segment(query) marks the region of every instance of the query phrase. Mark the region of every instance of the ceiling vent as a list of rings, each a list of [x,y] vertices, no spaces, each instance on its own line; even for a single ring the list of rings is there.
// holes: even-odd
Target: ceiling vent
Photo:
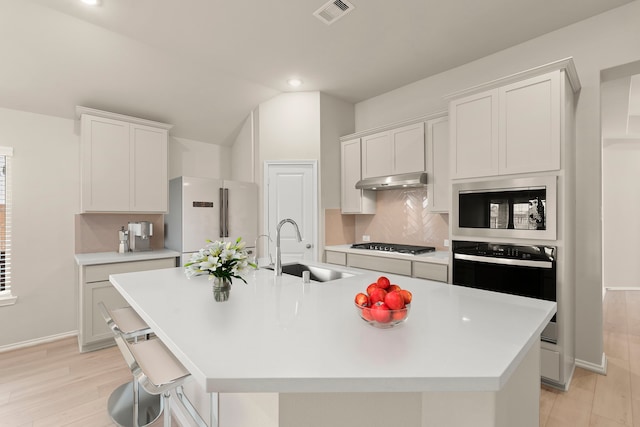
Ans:
[[[345,0],[334,0],[328,2],[322,6],[316,11],[314,13],[315,16],[323,22],[328,25],[332,24],[344,16],[348,13],[355,8],[352,4]]]

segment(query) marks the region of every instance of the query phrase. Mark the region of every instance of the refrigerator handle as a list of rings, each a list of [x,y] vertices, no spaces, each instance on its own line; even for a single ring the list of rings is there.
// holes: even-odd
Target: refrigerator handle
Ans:
[[[225,197],[224,188],[219,188],[219,209],[220,213],[219,218],[219,230],[220,238],[225,237],[225,227],[226,221],[225,214],[226,216],[225,203]]]
[[[224,207],[225,213],[224,217],[225,219],[224,230],[225,236],[223,237],[229,237],[229,189],[225,188],[224,191]]]

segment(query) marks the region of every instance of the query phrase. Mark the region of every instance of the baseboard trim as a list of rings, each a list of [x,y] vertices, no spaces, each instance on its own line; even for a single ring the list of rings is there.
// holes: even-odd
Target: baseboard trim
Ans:
[[[640,291],[640,287],[618,287],[606,286],[605,289],[607,291]]]
[[[601,364],[596,364],[578,359],[575,359],[575,366],[603,375],[607,375],[607,360],[606,355],[603,351]]]
[[[34,346],[42,344],[48,343],[75,336],[79,335],[77,330],[75,331],[70,331],[65,333],[57,334],[49,336],[21,342],[4,346],[0,346],[0,353]]]

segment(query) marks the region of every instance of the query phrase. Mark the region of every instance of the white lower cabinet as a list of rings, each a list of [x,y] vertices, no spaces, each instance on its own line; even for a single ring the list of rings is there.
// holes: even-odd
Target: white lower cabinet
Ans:
[[[423,279],[444,282],[448,282],[448,265],[444,264],[425,262],[419,262],[402,259],[398,259],[369,255],[357,254],[326,250],[325,253],[325,263],[358,268],[408,276]]]
[[[560,352],[544,348],[541,348],[540,362],[541,376],[556,382],[560,382]]]
[[[347,253],[347,265],[350,267],[354,267],[383,272],[408,276],[411,276],[411,261],[405,260],[386,258],[374,256]]]
[[[98,308],[98,303],[103,302],[108,308],[119,308],[129,305],[109,281],[109,274],[115,274],[175,267],[176,263],[176,257],[160,259],[81,266],[80,269],[78,338],[79,348],[81,352],[91,351],[110,346],[114,344],[113,335],[107,326]]]
[[[448,266],[443,264],[439,264],[422,262],[413,262],[413,277],[443,282],[448,282]]]
[[[326,250],[325,255],[326,263],[345,266],[347,265],[346,253],[341,252],[327,251]]]

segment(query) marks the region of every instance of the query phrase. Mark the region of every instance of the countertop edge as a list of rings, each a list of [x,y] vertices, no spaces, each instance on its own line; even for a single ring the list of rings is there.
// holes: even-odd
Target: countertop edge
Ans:
[[[137,252],[128,252],[123,254],[116,252],[105,252],[91,253],[75,254],[74,257],[77,265],[81,266],[107,264],[113,263],[130,262],[179,257],[181,254],[175,251],[167,249],[160,249],[156,250]]]

